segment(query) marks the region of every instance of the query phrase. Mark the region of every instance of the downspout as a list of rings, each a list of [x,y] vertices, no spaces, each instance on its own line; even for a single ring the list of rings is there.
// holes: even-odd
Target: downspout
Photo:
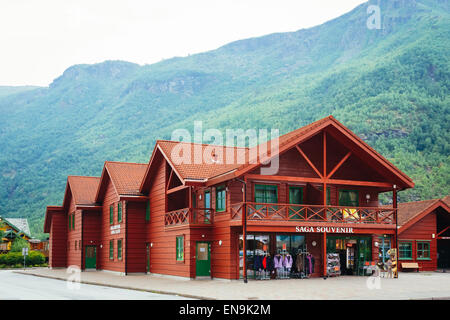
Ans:
[[[397,187],[395,184],[393,187],[393,206],[395,213],[395,238],[396,258],[396,265],[397,271],[395,274],[395,278],[398,278],[398,270],[399,272],[398,259],[399,254],[398,247],[398,213],[397,194]]]
[[[124,201],[125,206],[124,206],[125,222],[125,258],[125,275],[127,275],[127,264],[128,246],[128,210],[127,205],[128,207],[128,201]]]
[[[81,210],[81,270],[85,270],[85,264],[83,262],[84,254],[84,232],[83,234],[84,227],[83,218],[84,210]]]
[[[246,225],[247,221],[246,216],[246,210],[247,194],[246,196],[247,186],[246,181],[238,178],[236,178],[236,180],[244,184],[244,202],[242,211],[242,215],[243,235],[243,273],[244,283],[248,283],[247,275],[246,254]]]

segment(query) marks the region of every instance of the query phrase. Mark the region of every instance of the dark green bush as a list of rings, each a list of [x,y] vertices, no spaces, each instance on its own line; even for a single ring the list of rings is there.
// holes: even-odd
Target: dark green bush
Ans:
[[[19,264],[23,267],[23,262],[24,260],[21,252],[10,252],[6,254],[0,254],[0,265],[15,266]],[[41,252],[37,251],[30,251],[28,256],[26,257],[25,261],[27,266],[39,266],[44,264],[45,262],[45,257]]]

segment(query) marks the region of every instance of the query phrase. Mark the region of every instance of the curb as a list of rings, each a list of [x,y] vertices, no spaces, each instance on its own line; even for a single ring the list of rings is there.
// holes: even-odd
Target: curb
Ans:
[[[218,300],[210,297],[199,296],[181,293],[167,291],[146,289],[131,287],[123,286],[119,285],[105,284],[92,281],[81,280],[80,283],[107,287],[123,289],[147,292],[158,294],[169,295],[174,295],[189,298],[203,300]],[[20,271],[13,271],[16,273],[26,275],[39,277],[52,279],[64,281],[67,281],[67,279],[62,277],[56,276],[37,274]]]

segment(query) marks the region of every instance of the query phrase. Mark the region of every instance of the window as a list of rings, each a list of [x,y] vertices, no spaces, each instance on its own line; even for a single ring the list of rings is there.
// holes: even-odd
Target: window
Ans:
[[[118,260],[122,260],[122,239],[119,239],[117,242],[117,254]]]
[[[399,242],[399,259],[401,260],[405,260],[412,259],[412,242]]]
[[[289,187],[289,203],[292,204],[302,204],[303,201],[302,196],[303,196],[302,191],[302,187]]]
[[[255,185],[255,202],[262,203],[277,203],[278,199],[277,186],[273,185]]]
[[[118,221],[119,223],[122,222],[122,203],[120,202],[118,202]]]
[[[177,236],[176,239],[176,260],[179,261],[184,261],[184,236]]]
[[[359,194],[357,190],[339,190],[339,205],[342,206],[358,207],[359,205]]]
[[[75,241],[75,250],[77,250],[77,241]]]
[[[417,244],[417,259],[428,260],[430,259],[430,242],[428,241],[418,241]]]
[[[110,240],[109,245],[109,259],[112,260],[114,259],[114,240]]]
[[[146,222],[149,222],[150,220],[150,200],[148,200],[146,204],[146,214],[145,218]]]
[[[113,205],[110,205],[110,224],[113,224]]]
[[[72,216],[72,228],[74,231],[75,227],[75,212]]]
[[[218,212],[222,212],[226,210],[226,190],[224,186],[222,186],[216,188],[216,211]]]
[[[68,216],[68,229],[70,232],[71,228],[72,223],[71,222],[72,216],[70,213]]]

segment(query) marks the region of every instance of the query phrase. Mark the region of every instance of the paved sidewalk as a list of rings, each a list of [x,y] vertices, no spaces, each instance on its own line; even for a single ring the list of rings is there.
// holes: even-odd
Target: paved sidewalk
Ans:
[[[340,300],[371,299],[380,300],[413,299],[450,299],[450,273],[425,272],[417,273],[400,273],[398,279],[346,276],[324,279],[323,278],[276,280],[257,281],[251,280],[246,284],[241,281],[175,279],[157,275],[133,275],[123,276],[103,271],[81,272],[81,282],[84,283],[147,291],[157,293],[173,294],[191,298],[242,300],[246,299],[293,300],[301,299],[316,300],[336,299]],[[15,271],[25,274],[65,280],[69,277],[65,269],[54,269],[42,268],[29,270]]]

